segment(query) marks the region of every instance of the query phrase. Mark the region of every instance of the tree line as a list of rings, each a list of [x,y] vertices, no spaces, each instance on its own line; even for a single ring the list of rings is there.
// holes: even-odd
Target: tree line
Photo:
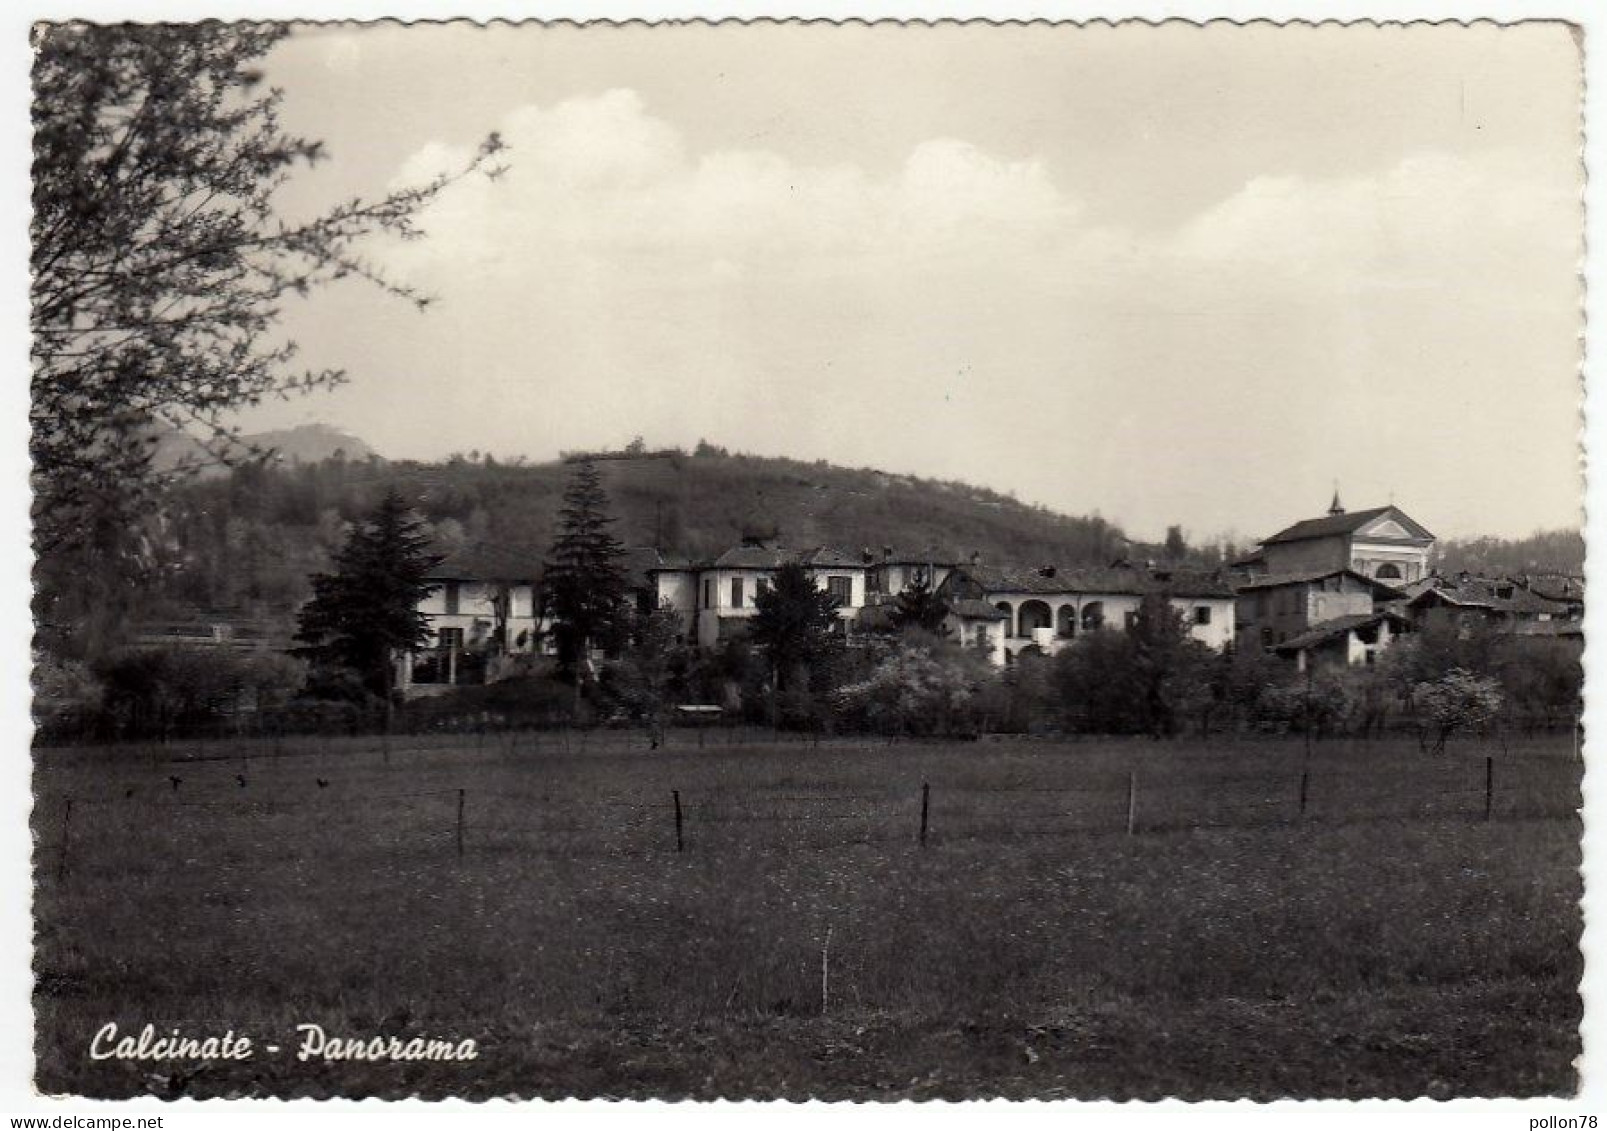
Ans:
[[[594,463],[573,467],[538,591],[541,611],[551,624],[554,656],[526,655],[503,635],[492,634],[485,648],[522,659],[498,681],[403,705],[396,691],[396,658],[434,645],[419,602],[435,588],[428,573],[442,559],[423,522],[398,493],[389,494],[349,532],[330,570],[312,573],[291,656],[198,657],[181,651],[127,652],[96,668],[50,664],[42,702],[66,705],[58,723],[93,717],[118,734],[148,733],[221,718],[247,700],[256,719],[287,729],[357,729],[403,726],[464,727],[495,720],[522,725],[636,724],[660,738],[679,704],[716,705],[726,717],[797,730],[905,736],[971,737],[990,731],[1148,735],[1155,738],[1244,734],[1379,735],[1407,728],[1427,749],[1441,750],[1455,735],[1492,727],[1566,726],[1578,715],[1582,674],[1576,650],[1556,639],[1516,637],[1488,625],[1431,623],[1399,640],[1373,666],[1296,671],[1289,662],[1250,646],[1217,653],[1191,637],[1186,617],[1161,594],[1146,596],[1128,630],[1086,633],[1052,655],[1027,647],[1004,669],[995,668],[985,647],[963,646],[950,637],[945,601],[922,580],[896,595],[885,627],[845,636],[836,601],[797,563],[779,568],[744,630],[705,650],[685,639],[677,610],[633,602],[607,493]]]

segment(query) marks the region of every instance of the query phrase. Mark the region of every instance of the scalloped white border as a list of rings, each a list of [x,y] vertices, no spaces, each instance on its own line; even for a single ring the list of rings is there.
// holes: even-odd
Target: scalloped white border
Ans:
[[[514,1126],[642,1122],[700,1129],[745,1126],[755,1119],[792,1126],[830,1121],[951,1127],[998,1119],[1057,1128],[1190,1123],[1215,1127],[1278,1126],[1364,1117],[1381,1127],[1448,1123],[1526,1131],[1531,1117],[1597,1114],[1607,1131],[1607,902],[1601,889],[1607,874],[1607,790],[1587,771],[1585,794],[1586,955],[1583,1089],[1576,1101],[1415,1101],[1119,1104],[1099,1103],[824,1105],[542,1103],[382,1101],[92,1101],[39,1098],[31,1088],[28,700],[29,578],[27,471],[28,24],[35,19],[176,20],[268,18],[334,20],[566,20],[581,22],[798,19],[919,21],[948,20],[1089,22],[1172,19],[1330,23],[1563,19],[1584,27],[1587,206],[1585,452],[1600,452],[1607,441],[1607,376],[1589,347],[1607,312],[1599,250],[1607,243],[1604,130],[1591,130],[1607,109],[1607,5],[1580,0],[1424,2],[1214,2],[1170,3],[994,0],[988,3],[935,0],[870,3],[706,0],[702,2],[485,2],[222,0],[25,1],[0,16],[0,243],[0,325],[11,361],[0,381],[0,529],[13,533],[0,555],[0,588],[13,630],[0,639],[0,727],[8,742],[0,756],[0,1115],[163,1115],[165,1128],[256,1125],[262,1117],[324,1127],[377,1118],[390,1125],[424,1126],[442,1119]],[[1607,607],[1594,601],[1587,610],[1587,762],[1607,754]],[[1607,583],[1599,549],[1607,544],[1607,488],[1594,476],[1587,482],[1588,591]]]

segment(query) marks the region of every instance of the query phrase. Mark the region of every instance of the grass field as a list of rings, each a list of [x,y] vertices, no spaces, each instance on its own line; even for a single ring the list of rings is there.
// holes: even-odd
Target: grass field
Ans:
[[[1487,749],[1469,743],[1436,760],[1403,743],[1319,744],[1307,764],[1300,744],[1004,741],[954,744],[781,741],[756,733],[647,751],[639,736],[398,739],[382,754],[376,739],[47,750],[36,752],[37,1085],[44,1091],[101,1096],[176,1094],[911,1098],[1539,1095],[1572,1092],[1579,1044],[1579,765],[1568,737]],[[286,1051],[200,1067],[89,1058],[90,1039],[106,1023],[207,1035],[233,1028]],[[473,1037],[480,1056],[470,1063],[299,1063],[292,1054],[297,1023],[317,1023],[332,1034]],[[928,785],[926,842],[921,844],[922,783]]]

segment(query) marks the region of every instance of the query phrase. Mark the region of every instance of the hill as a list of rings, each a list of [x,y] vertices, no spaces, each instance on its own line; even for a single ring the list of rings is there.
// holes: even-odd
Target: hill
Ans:
[[[364,441],[355,436],[323,423],[313,423],[288,429],[267,431],[248,435],[242,438],[250,445],[277,453],[280,461],[287,463],[314,463],[329,459],[366,460],[377,455]]]
[[[317,422],[285,429],[243,434],[238,438],[242,453],[253,449],[275,453],[277,463],[294,464],[315,463],[332,459],[365,460],[375,457],[375,453],[362,439],[323,423]],[[227,476],[228,469],[218,465],[213,456],[189,433],[173,428],[163,428],[152,431],[156,441],[152,457],[155,467],[160,470],[199,466],[202,477],[213,478]]]
[[[889,547],[1011,564],[1104,564],[1122,554],[1154,551],[1129,545],[1120,529],[1101,518],[1063,515],[967,484],[786,459],[730,454],[705,445],[696,453],[672,452],[599,462],[622,542],[697,557],[712,557],[751,532],[773,533],[788,546],[832,545],[853,552]],[[216,607],[250,606],[264,613],[292,609],[306,596],[306,573],[322,567],[343,536],[343,524],[365,513],[393,486],[418,508],[442,553],[469,543],[489,543],[527,553],[535,569],[553,537],[569,468],[561,462],[526,465],[456,457],[440,464],[371,458],[246,468],[178,488],[164,526],[160,555],[168,564],[156,572],[162,596],[183,604]]]

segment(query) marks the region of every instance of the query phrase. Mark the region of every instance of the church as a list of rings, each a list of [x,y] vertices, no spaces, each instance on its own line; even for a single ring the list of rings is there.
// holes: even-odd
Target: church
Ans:
[[[1312,574],[1321,571],[1348,571],[1397,587],[1424,579],[1430,572],[1430,556],[1436,540],[1433,534],[1394,505],[1347,513],[1336,491],[1327,516],[1300,521],[1266,538],[1254,554],[1234,565],[1256,575]]]

